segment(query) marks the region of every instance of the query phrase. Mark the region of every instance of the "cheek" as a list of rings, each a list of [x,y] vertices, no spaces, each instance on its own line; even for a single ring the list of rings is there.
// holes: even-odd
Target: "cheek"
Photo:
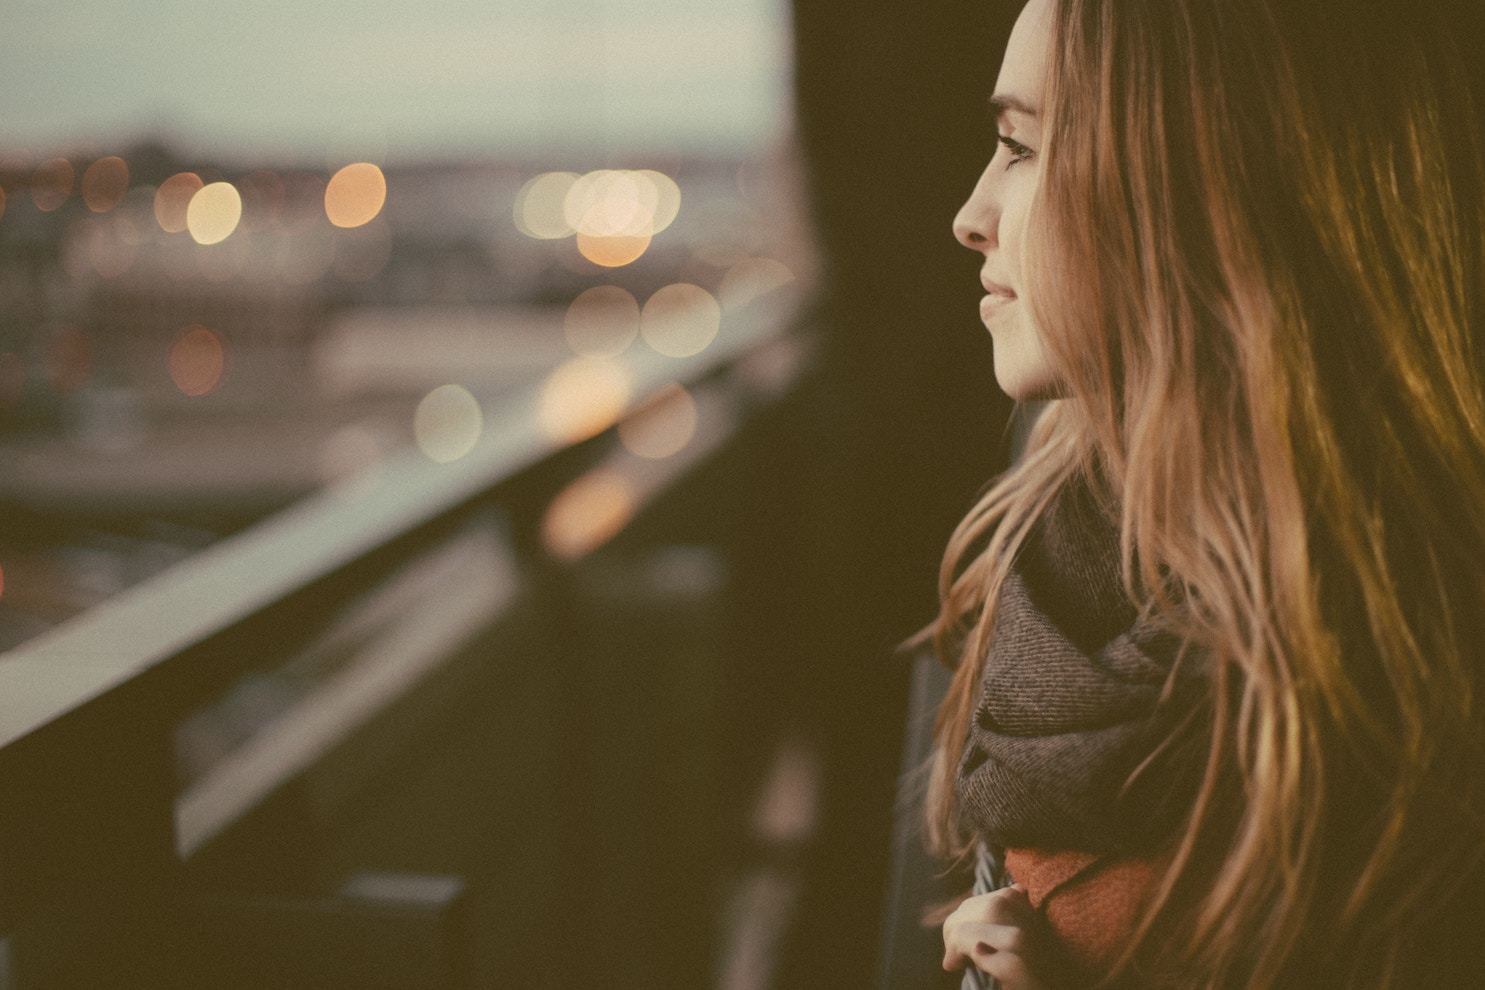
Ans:
[[[1027,195],[1018,195],[1012,200],[1007,201],[1002,221],[1002,233],[1003,247],[1010,249],[1010,257],[1007,262],[1016,273],[1020,271],[1020,248],[1024,237],[1029,229],[1029,211],[1031,196]]]

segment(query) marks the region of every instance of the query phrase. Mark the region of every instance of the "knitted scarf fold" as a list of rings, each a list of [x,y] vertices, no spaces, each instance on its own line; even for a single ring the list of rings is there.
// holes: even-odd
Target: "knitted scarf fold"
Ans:
[[[1138,855],[1156,850],[1176,833],[1195,799],[1205,753],[1206,723],[1194,718],[1121,794],[1123,782],[1206,696],[1202,658],[1193,646],[1176,666],[1181,640],[1139,615],[1120,587],[1118,529],[1080,482],[1064,488],[1029,534],[1003,585],[968,741],[959,765],[956,789],[962,816],[991,845]],[[1156,704],[1175,664],[1171,694],[1164,704]]]

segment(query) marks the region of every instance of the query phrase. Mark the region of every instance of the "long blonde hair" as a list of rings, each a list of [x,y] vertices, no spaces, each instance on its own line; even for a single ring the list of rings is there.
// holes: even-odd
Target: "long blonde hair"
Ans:
[[[1074,479],[1099,480],[1118,519],[1125,593],[1206,650],[1211,663],[1210,744],[1201,791],[1122,966],[1147,949],[1183,974],[1182,986],[1386,986],[1447,962],[1418,953],[1469,937],[1463,907],[1476,905],[1485,839],[1485,741],[1480,694],[1485,633],[1485,313],[1485,171],[1478,90],[1468,72],[1477,52],[1443,2],[1316,4],[1293,0],[1057,0],[1045,89],[1041,176],[1025,243],[1023,298],[1066,391],[1033,425],[1024,458],[996,478],[951,536],[939,578],[940,613],[910,643],[928,639],[954,675],[937,717],[924,813],[931,850],[961,863],[973,846],[955,806],[954,775],[967,735],[1001,583],[1027,532],[1060,489]]]

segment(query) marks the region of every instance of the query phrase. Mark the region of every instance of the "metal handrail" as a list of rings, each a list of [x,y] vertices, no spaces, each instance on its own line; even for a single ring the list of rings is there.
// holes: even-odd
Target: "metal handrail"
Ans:
[[[540,383],[534,383],[488,414],[480,441],[466,456],[452,463],[433,463],[415,448],[401,451],[373,472],[321,491],[0,655],[0,761],[15,744],[150,672],[156,672],[195,647],[448,514],[514,476],[573,445],[549,434],[540,423]],[[780,291],[728,316],[722,332],[704,351],[686,358],[665,357],[640,349],[615,358],[631,381],[631,410],[668,382],[695,383],[736,365],[743,387],[767,391],[780,348],[787,351],[803,300]]]

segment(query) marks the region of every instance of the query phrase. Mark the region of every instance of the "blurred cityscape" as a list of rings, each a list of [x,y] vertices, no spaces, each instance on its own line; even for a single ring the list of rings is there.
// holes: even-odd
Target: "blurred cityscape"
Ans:
[[[158,141],[143,141],[109,156],[0,157],[0,500],[11,523],[0,536],[0,651],[10,647],[318,488],[371,466],[396,449],[420,442],[433,459],[451,459],[446,436],[420,435],[416,422],[465,401],[488,407],[516,387],[642,346],[677,356],[698,352],[718,333],[726,312],[808,274],[809,244],[800,226],[793,153],[787,142],[742,155],[680,155],[621,163],[515,159],[382,166],[365,160],[330,169],[198,159]]]
[[[0,778],[16,809],[0,832],[0,987],[125,986],[437,987],[558,984],[599,956],[612,986],[788,987],[795,943],[808,944],[826,769],[810,685],[840,649],[813,629],[849,630],[818,597],[860,567],[831,481],[846,402],[820,375],[822,272],[805,137],[796,133],[794,7],[774,0],[544,0],[541,4],[385,1],[259,7],[167,0],[143,7],[20,3],[22,29],[0,37],[0,672]],[[606,922],[578,953],[559,923],[579,905]]]

